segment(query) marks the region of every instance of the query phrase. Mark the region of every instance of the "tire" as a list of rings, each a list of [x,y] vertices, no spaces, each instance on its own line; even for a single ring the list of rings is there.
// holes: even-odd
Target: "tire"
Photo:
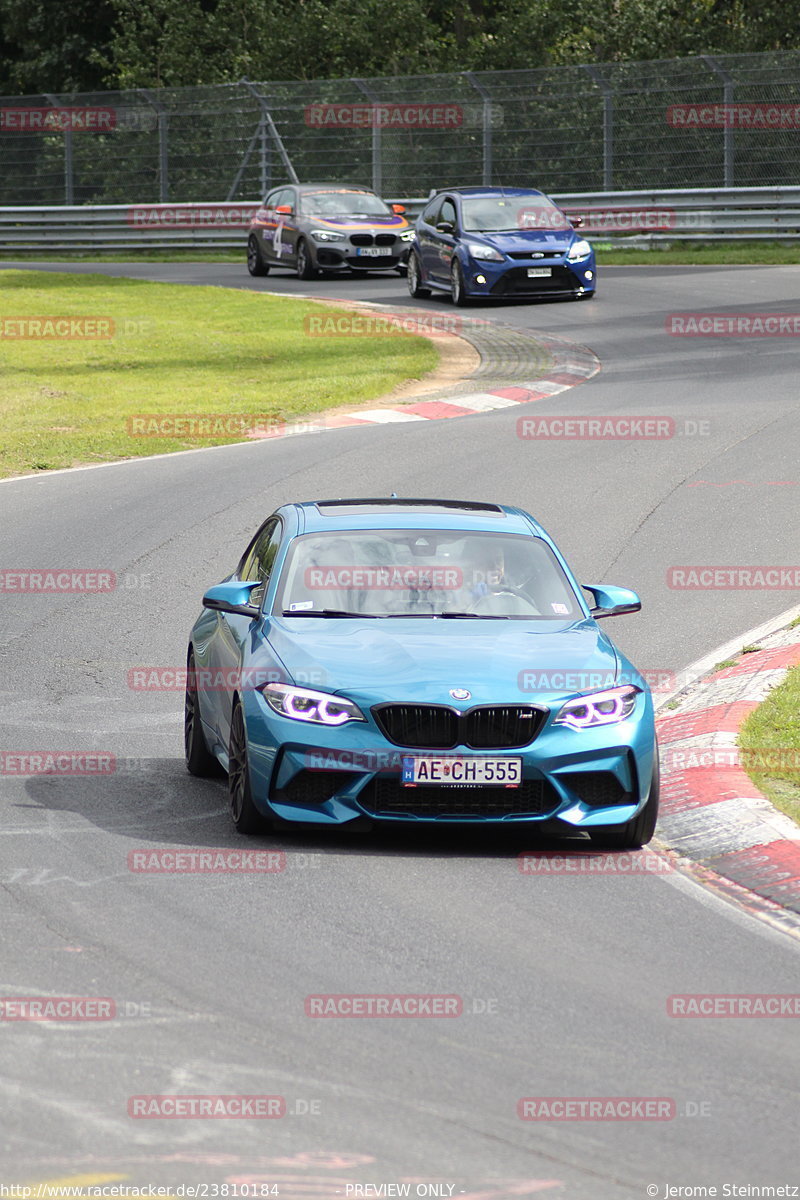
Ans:
[[[458,260],[454,258],[451,268],[451,298],[454,305],[458,307],[464,307],[468,304],[468,299],[465,294],[463,272],[460,264]]]
[[[298,240],[296,251],[296,273],[298,278],[302,280],[310,280],[316,277],[317,272],[314,266],[310,251],[306,240],[302,238]]]
[[[659,810],[660,772],[657,745],[655,761],[648,800],[639,814],[622,826],[613,826],[597,827],[591,831],[591,840],[593,845],[618,850],[636,850],[649,843],[654,834]]]
[[[203,731],[199,712],[195,679],[195,662],[194,653],[190,652],[188,661],[184,721],[184,747],[187,770],[194,776],[207,778],[224,774],[221,766],[215,757],[209,752]]]
[[[416,254],[412,253],[409,257],[407,268],[407,284],[410,295],[414,298],[425,298],[431,296],[431,290],[421,285],[421,270],[419,260]]]
[[[251,276],[266,276],[269,272],[269,265],[264,262],[258,242],[255,235],[249,235],[247,247],[247,262],[248,270]]]
[[[255,807],[252,798],[247,749],[246,731],[241,701],[236,697],[232,712],[229,751],[228,792],[233,823],[238,832],[247,835],[257,834],[268,828],[268,822]]]

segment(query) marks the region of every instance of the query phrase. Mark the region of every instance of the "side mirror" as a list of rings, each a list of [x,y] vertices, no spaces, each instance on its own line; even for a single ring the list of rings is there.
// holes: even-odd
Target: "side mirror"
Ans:
[[[292,215],[293,209],[291,205],[280,205],[275,208],[275,212],[279,214],[286,215]]]
[[[596,605],[590,610],[590,614],[595,620],[610,616],[623,615],[640,611],[641,607],[641,602],[637,594],[630,589],[608,585],[582,585],[586,591],[592,593]]]
[[[582,227],[584,223],[584,217],[578,214],[565,214],[569,222],[573,228],[578,229]]]
[[[391,204],[392,210],[395,214],[401,215],[405,214],[406,210],[404,205],[396,203]]]
[[[440,232],[446,234],[453,235],[455,231],[455,227],[452,222],[442,221],[437,224],[436,229]]]
[[[207,590],[202,599],[202,607],[215,611],[242,615],[254,619],[258,617],[260,611],[259,607],[250,603],[250,594],[256,588],[262,586],[259,581],[251,582],[229,581],[214,586]]]

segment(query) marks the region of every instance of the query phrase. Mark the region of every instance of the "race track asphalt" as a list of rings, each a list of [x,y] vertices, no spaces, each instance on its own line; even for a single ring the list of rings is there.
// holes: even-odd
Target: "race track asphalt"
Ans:
[[[504,325],[568,337],[598,354],[603,371],[591,382],[526,408],[537,416],[670,416],[682,432],[662,441],[523,441],[515,435],[519,408],[436,422],[355,428],[0,483],[0,542],[5,567],[99,567],[116,571],[121,585],[108,596],[4,596],[0,646],[0,718],[4,750],[100,750],[115,754],[120,769],[106,778],[0,778],[3,996],[111,996],[120,1016],[103,1023],[2,1022],[4,1107],[0,1159],[8,1183],[103,1174],[132,1185],[272,1183],[288,1198],[403,1194],[354,1188],[408,1183],[411,1194],[504,1197],[542,1192],[575,1200],[632,1200],[677,1186],[797,1185],[797,1040],[791,1018],[678,1020],[667,1015],[667,997],[685,993],[796,993],[799,945],[678,872],[630,877],[522,876],[515,855],[535,845],[529,837],[271,835],[255,845],[287,852],[282,874],[140,875],[127,869],[131,848],[242,847],[228,820],[223,784],[188,778],[182,762],[182,695],[132,691],[126,683],[132,666],[184,664],[186,639],[203,588],[229,572],[262,517],[288,499],[351,494],[437,495],[515,503],[531,510],[558,540],[582,581],[631,585],[642,596],[643,612],[614,622],[609,632],[641,668],[674,671],[798,601],[796,591],[679,591],[667,586],[670,566],[796,566],[800,423],[795,338],[676,338],[664,332],[668,314],[686,312],[788,312],[797,307],[800,267],[606,268],[593,303],[510,304],[471,312]],[[318,993],[447,993],[464,997],[458,1019],[310,1019],[303,998]],[[281,1120],[135,1120],[127,1114],[131,1095],[282,1094],[289,1110]],[[674,1101],[674,1119],[655,1122],[521,1121],[516,1102],[529,1097],[661,1097]],[[286,275],[253,282],[238,265],[123,264],[69,269],[296,294],[312,289]],[[452,314],[446,300],[410,301],[399,278],[317,283],[323,294]]]

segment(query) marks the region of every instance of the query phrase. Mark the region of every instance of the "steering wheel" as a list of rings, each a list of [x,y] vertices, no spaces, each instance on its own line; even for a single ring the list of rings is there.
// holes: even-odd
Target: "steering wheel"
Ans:
[[[469,607],[469,611],[477,612],[484,601],[490,600],[495,597],[508,594],[512,595],[526,603],[534,614],[539,615],[539,611],[530,599],[528,595],[519,588],[506,583],[498,584],[496,589],[489,592],[477,598]]]

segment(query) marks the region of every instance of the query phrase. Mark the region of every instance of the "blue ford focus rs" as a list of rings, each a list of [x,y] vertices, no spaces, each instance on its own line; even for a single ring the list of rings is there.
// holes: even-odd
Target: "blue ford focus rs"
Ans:
[[[413,298],[429,296],[434,289],[449,292],[454,304],[463,305],[474,299],[568,297],[591,300],[596,295],[596,267],[593,246],[574,231],[581,218],[570,219],[543,193],[535,189],[491,187],[455,188],[440,192],[431,198],[417,221],[408,261],[407,285]]]
[[[203,609],[190,634],[185,711],[185,747],[188,770],[198,776],[227,772],[231,811],[237,830],[252,835],[271,823],[359,828],[392,823],[540,824],[550,832],[586,831],[597,844],[630,849],[650,841],[658,811],[658,760],[651,695],[645,680],[599,628],[597,619],[639,610],[639,598],[626,588],[578,584],[552,540],[530,515],[520,509],[488,503],[394,498],[311,501],[281,506],[258,530],[233,573],[203,595]]]

